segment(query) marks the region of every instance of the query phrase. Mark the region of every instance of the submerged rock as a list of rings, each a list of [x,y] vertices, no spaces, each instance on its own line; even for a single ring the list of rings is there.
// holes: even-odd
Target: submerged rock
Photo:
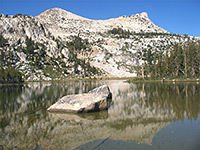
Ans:
[[[107,85],[103,85],[90,91],[89,92],[84,94],[70,95],[65,96],[58,101],[54,104],[48,108],[48,111],[53,112],[67,112],[80,113],[93,112],[108,109],[108,108],[110,105],[109,101],[112,97],[112,93],[111,93],[109,88]]]

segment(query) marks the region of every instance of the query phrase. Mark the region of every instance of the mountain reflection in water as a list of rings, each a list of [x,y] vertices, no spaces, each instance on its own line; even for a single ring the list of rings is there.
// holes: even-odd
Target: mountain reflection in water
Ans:
[[[153,140],[161,129],[168,128],[172,122],[179,120],[184,121],[186,119],[193,121],[197,120],[198,122],[200,111],[200,85],[197,83],[178,83],[174,84],[170,83],[133,83],[129,84],[119,80],[114,80],[112,81],[79,81],[57,82],[45,82],[29,83],[22,86],[16,86],[0,87],[0,149],[32,149],[38,145],[43,149],[72,149],[86,143],[101,139],[116,140],[133,142],[151,144]],[[48,113],[46,110],[49,106],[65,95],[83,93],[87,92],[92,89],[103,84],[108,84],[113,95],[113,105],[106,111],[87,114],[74,114]]]

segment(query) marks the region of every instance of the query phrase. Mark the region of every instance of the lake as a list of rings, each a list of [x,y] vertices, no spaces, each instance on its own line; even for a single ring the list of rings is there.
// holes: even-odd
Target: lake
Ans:
[[[76,81],[54,82],[32,82],[19,86],[0,86],[0,150],[9,149],[22,150],[26,149],[31,150],[55,150],[53,149],[64,150],[70,149],[85,150],[91,149],[98,150],[105,150],[109,149],[119,150],[123,149],[130,150],[134,149],[143,150],[200,150],[200,83],[127,83],[121,80],[106,80],[104,81]],[[87,92],[94,88],[104,84],[108,85],[113,95],[111,107],[108,110],[95,113],[81,114],[57,113],[51,113],[47,112],[47,108],[65,95],[83,93]]]

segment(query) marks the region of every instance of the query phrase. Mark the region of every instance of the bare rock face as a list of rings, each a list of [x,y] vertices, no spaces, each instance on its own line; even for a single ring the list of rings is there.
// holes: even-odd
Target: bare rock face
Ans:
[[[106,110],[110,106],[109,101],[112,97],[112,93],[111,93],[109,88],[107,85],[103,85],[88,92],[88,93],[73,95],[69,95],[65,96],[58,101],[54,104],[48,108],[48,111],[53,112],[66,112],[81,113],[94,112],[102,110]]]

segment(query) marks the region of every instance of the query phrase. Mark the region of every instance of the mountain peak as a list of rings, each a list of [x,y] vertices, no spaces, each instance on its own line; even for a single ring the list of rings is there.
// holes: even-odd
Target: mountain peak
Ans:
[[[106,20],[93,20],[85,18],[67,11],[60,8],[53,8],[45,11],[36,17],[42,22],[42,23],[47,24],[51,27],[53,32],[54,30],[56,35],[57,34],[59,29],[61,30],[58,32],[63,34],[63,35],[69,32],[77,33],[81,31],[82,32],[89,32],[87,31],[96,32],[104,32],[113,28],[117,27],[121,27],[125,30],[128,30],[134,32],[140,32],[141,30],[145,32],[168,32],[163,29],[157,26],[148,18],[148,13],[144,12],[129,16],[130,17],[122,16],[117,18],[113,18]],[[55,31],[55,27],[57,28]],[[58,35],[61,36],[60,34]]]
[[[43,14],[50,13],[56,13],[60,12],[69,13],[65,10],[60,8],[55,7],[57,8],[53,8],[45,10],[45,11],[38,15],[39,16]]]
[[[84,18],[75,14],[72,13],[60,8],[52,8],[50,9],[49,9],[43,12],[36,17],[40,18],[53,17],[54,15],[55,19],[54,17],[55,20],[57,17],[62,17],[70,19],[87,19],[85,18]]]
[[[147,12],[142,12],[140,15],[144,17],[148,18],[148,16]]]

